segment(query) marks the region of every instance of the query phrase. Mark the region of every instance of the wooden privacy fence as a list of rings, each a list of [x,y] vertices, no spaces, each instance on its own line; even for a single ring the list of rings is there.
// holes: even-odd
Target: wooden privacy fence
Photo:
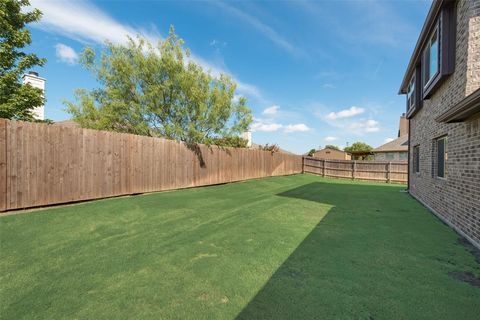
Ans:
[[[407,183],[408,175],[408,166],[407,162],[364,161],[338,160],[320,159],[309,157],[303,157],[304,168],[304,172],[318,174],[325,177],[331,177],[353,179],[364,180],[381,181],[391,183]]]
[[[302,160],[301,156],[240,148],[223,148],[200,145],[196,154],[182,143],[165,139],[110,132],[0,119],[0,211],[107,197],[215,184],[264,177],[302,173]]]

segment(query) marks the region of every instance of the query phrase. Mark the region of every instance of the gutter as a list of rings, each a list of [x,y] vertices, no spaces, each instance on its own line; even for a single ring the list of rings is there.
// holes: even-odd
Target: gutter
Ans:
[[[407,192],[411,193],[410,192],[410,165],[411,161],[410,159],[411,151],[410,153],[411,147],[411,126],[409,122],[408,124],[408,148],[407,153],[408,151],[407,158]]]
[[[438,123],[439,122],[451,123],[464,121],[475,114],[480,113],[480,88],[462,100],[454,106],[450,108],[444,113],[435,119]]]

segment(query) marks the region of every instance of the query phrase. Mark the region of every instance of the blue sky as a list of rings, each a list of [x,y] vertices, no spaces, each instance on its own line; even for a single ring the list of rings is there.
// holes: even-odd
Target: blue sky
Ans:
[[[42,22],[30,25],[33,42],[29,49],[48,59],[45,67],[35,69],[47,79],[46,98],[46,117],[55,120],[68,119],[69,115],[64,112],[63,100],[73,100],[74,88],[92,88],[97,85],[94,78],[76,62],[77,56],[86,45],[100,48],[105,38],[121,44],[127,35],[140,34],[151,40],[166,37],[170,25],[174,25],[177,34],[185,40],[196,61],[214,73],[223,72],[232,76],[238,83],[238,94],[247,97],[255,119],[252,129],[254,143],[278,143],[282,148],[299,153],[331,143],[343,147],[356,141],[364,141],[376,147],[397,136],[399,117],[405,108],[405,97],[396,95],[405,69],[429,8],[432,1],[234,1],[217,2],[209,1],[77,1],[30,0],[32,6],[39,8],[45,13]]]

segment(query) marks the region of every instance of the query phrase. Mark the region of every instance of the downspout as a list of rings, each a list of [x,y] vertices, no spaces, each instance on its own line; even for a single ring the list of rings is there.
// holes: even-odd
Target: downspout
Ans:
[[[407,170],[407,192],[410,193],[410,167],[411,159],[410,161],[411,149],[411,126],[410,119],[406,118],[408,119],[408,151]]]

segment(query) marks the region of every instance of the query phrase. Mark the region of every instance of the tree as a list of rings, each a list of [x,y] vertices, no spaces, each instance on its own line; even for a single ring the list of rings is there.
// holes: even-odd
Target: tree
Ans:
[[[363,142],[356,142],[351,145],[352,146],[346,147],[345,146],[344,151],[349,152],[370,152],[374,148],[369,145]],[[373,156],[369,154],[365,154],[363,155],[353,155],[352,158],[354,160],[373,160]]]
[[[308,153],[308,156],[312,157],[315,153],[316,151],[316,149],[312,148],[314,149],[310,149]]]
[[[231,78],[223,74],[216,77],[205,71],[190,58],[189,50],[183,47],[184,42],[176,36],[171,26],[169,36],[155,46],[139,37],[135,39],[129,38],[126,45],[116,45],[108,41],[98,60],[93,48],[86,48],[81,56],[80,62],[95,75],[101,87],[90,92],[81,89],[76,91],[77,103],[66,102],[67,110],[82,127],[169,138],[183,141],[189,144],[201,143],[210,144],[223,141],[232,142],[228,139],[224,140],[218,139],[235,137],[247,130],[252,121],[251,110],[247,107],[245,98],[234,99],[236,84]]]
[[[258,146],[259,150],[268,151],[270,151],[272,154],[279,151],[280,149],[280,147],[275,143],[271,144],[267,143],[267,144]]]
[[[344,151],[348,152],[361,151],[365,151],[367,152],[373,150],[373,147],[363,142],[356,142],[351,145],[352,146],[346,147],[345,146]]]
[[[338,146],[334,145],[326,145],[325,148],[326,149],[340,150],[340,148]]]
[[[0,3],[0,117],[3,118],[33,121],[33,115],[32,110],[36,107],[42,105],[44,101],[42,90],[35,88],[28,84],[24,86],[21,82],[21,76],[29,69],[35,66],[42,66],[47,60],[39,58],[33,53],[28,54],[20,50],[31,43],[30,31],[26,28],[26,24],[39,20],[42,14],[37,8],[26,13],[24,8],[30,5],[28,0],[2,0]]]
[[[234,136],[232,137],[222,137],[214,138],[212,142],[212,144],[220,146],[227,147],[245,148],[247,147],[248,141],[238,136]]]

